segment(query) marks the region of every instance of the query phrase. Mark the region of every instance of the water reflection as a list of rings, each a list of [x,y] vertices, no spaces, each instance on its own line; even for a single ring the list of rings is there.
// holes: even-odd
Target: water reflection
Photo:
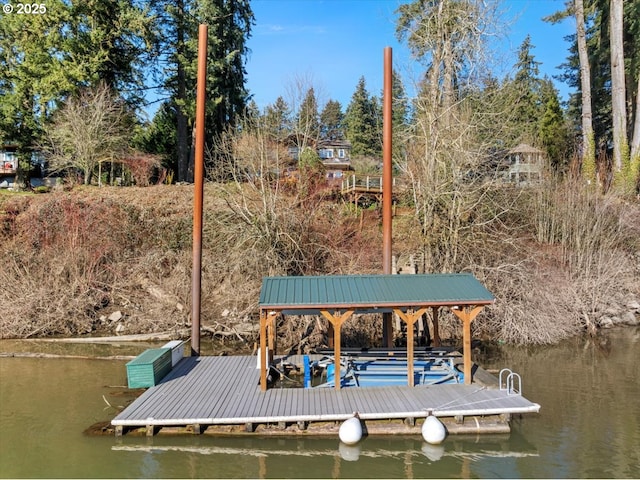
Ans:
[[[140,475],[145,476],[149,473],[148,466],[158,464],[149,460],[149,454],[163,460],[161,465],[179,464],[189,458],[195,462],[195,476],[199,476],[203,465],[230,465],[240,462],[245,468],[245,477],[254,475],[260,478],[296,477],[311,478],[339,478],[366,477],[413,478],[451,476],[453,472],[465,476],[494,476],[491,472],[499,466],[499,470],[513,477],[521,476],[516,464],[519,459],[539,456],[538,452],[525,441],[514,441],[507,436],[495,436],[491,438],[473,437],[460,437],[441,445],[429,445],[417,437],[367,438],[355,446],[348,446],[334,439],[312,438],[299,439],[267,438],[222,439],[199,437],[196,441],[182,438],[155,437],[151,439],[137,439],[125,438],[110,448],[115,452],[138,455],[141,467]],[[161,476],[167,476],[167,470],[161,470]],[[443,466],[434,470],[437,462]]]

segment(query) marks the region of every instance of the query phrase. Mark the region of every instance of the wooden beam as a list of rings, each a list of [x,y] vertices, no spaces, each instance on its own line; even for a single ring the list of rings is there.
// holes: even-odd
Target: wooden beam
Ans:
[[[321,314],[328,319],[334,330],[335,339],[334,342],[334,364],[335,368],[334,373],[334,386],[336,390],[340,390],[340,372],[341,328],[342,324],[354,313],[354,310],[348,310],[342,314],[337,310],[333,316],[328,310],[321,310]]]
[[[427,307],[415,311],[409,310],[406,313],[399,309],[394,309],[394,311],[407,325],[407,374],[408,386],[414,386],[414,328],[415,322],[427,311]]]
[[[471,353],[471,323],[484,307],[482,306],[476,306],[474,307],[466,306],[464,307],[452,308],[452,312],[463,322],[463,350],[464,372],[464,380],[466,385],[472,384]]]

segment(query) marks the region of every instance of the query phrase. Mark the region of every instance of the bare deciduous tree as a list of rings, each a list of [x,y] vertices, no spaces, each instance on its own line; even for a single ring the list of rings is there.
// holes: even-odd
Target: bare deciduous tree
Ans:
[[[53,172],[67,172],[75,170],[82,172],[84,184],[89,184],[93,176],[103,163],[113,161],[122,156],[128,149],[131,136],[130,116],[121,100],[115,96],[108,86],[101,84],[93,89],[87,89],[77,96],[70,98],[54,117],[53,121],[46,129],[47,142],[41,147]]]
[[[419,95],[414,101],[414,126],[407,143],[407,155],[401,167],[410,179],[416,213],[420,223],[425,271],[450,271],[460,267],[459,260],[461,237],[470,225],[469,220],[485,191],[483,183],[474,173],[480,171],[490,145],[486,144],[478,134],[483,129],[480,124],[500,124],[489,115],[495,115],[495,111],[470,107],[468,93],[474,89],[472,79],[482,71],[487,36],[495,34],[496,2],[460,1],[443,0],[439,2],[415,2],[400,6],[397,33],[399,39],[406,39],[415,57],[424,61],[427,69],[419,88]]]

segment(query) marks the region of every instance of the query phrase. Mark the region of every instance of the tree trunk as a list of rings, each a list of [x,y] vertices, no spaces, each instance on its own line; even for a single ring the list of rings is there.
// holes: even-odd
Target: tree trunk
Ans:
[[[631,145],[631,158],[634,159],[640,155],[640,77],[638,80],[637,92],[636,97],[635,114],[633,133]]]
[[[626,129],[626,103],[624,58],[623,41],[623,0],[610,0],[610,28],[611,62],[612,92],[613,146],[613,164],[616,173],[623,171],[624,157],[628,155],[628,145]]]
[[[583,0],[575,0],[574,4],[577,27],[577,42],[580,65],[581,91],[582,101],[582,169],[583,175],[587,181],[593,182],[596,180],[595,153],[595,143],[593,127],[591,96],[590,67],[587,49],[584,18],[584,9]]]
[[[188,122],[187,117],[184,111],[187,99],[186,90],[186,75],[183,63],[184,61],[185,39],[185,25],[179,20],[177,25],[176,46],[179,53],[177,61],[177,93],[176,112],[177,146],[178,181],[188,181],[189,148],[188,135]],[[180,14],[180,18],[184,18],[185,12],[184,1],[177,1],[177,7]]]

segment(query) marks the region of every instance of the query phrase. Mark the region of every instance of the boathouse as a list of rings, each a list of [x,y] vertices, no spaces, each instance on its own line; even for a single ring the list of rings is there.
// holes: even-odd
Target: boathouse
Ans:
[[[356,313],[396,313],[407,326],[407,385],[413,386],[414,333],[413,325],[427,310],[432,309],[435,330],[437,326],[438,311],[443,307],[448,308],[461,320],[463,329],[463,355],[465,384],[472,384],[471,335],[471,323],[484,307],[495,302],[494,296],[471,274],[372,275],[352,275],[281,277],[264,277],[260,297],[260,365],[267,365],[268,359],[276,350],[276,320],[278,316],[295,315],[321,315],[329,321],[329,342],[334,354],[334,358],[339,359],[341,354],[341,326]],[[262,367],[260,381],[262,391],[267,390],[267,371]],[[336,362],[336,378],[340,378],[340,362]],[[340,382],[335,382],[335,388],[340,390]]]

